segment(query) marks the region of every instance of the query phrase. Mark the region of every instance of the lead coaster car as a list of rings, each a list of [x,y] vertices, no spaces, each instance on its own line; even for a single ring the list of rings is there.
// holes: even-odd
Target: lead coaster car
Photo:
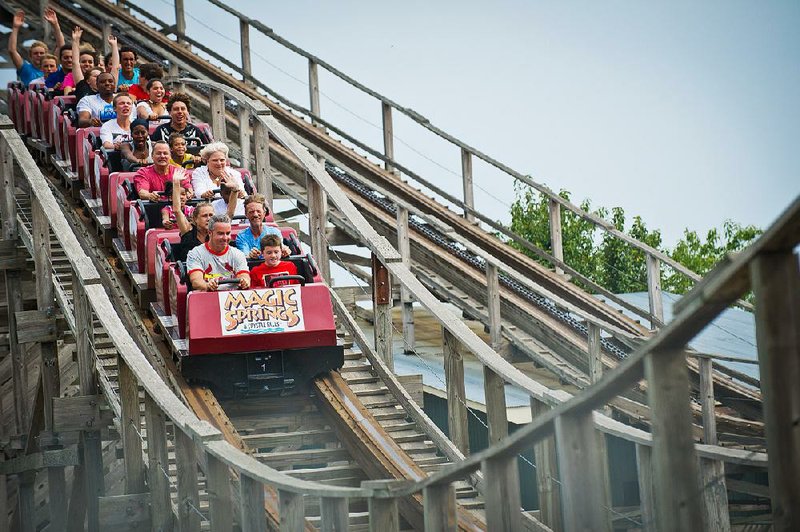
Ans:
[[[211,292],[189,292],[187,299],[188,324],[187,329],[188,349],[179,361],[181,372],[188,381],[210,385],[214,393],[222,397],[237,397],[268,394],[286,394],[305,384],[318,375],[341,367],[344,362],[343,346],[338,344],[331,302],[327,286],[321,283],[306,283],[302,276],[282,276],[270,280],[271,285],[290,278],[298,280],[303,284],[254,289]]]

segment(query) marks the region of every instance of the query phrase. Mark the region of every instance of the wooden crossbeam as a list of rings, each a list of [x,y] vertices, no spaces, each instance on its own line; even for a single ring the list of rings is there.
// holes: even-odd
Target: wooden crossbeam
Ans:
[[[59,467],[79,465],[80,462],[77,449],[73,448],[66,448],[68,449],[49,450],[24,456],[0,463],[0,474],[7,475],[19,474],[28,471],[32,471],[50,467]]]

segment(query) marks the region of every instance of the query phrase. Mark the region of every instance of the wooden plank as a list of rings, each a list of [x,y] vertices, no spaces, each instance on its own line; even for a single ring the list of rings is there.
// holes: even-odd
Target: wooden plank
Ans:
[[[210,453],[206,453],[207,465],[206,478],[207,476],[207,490],[210,512],[211,530],[225,532],[230,532],[233,527],[233,518],[231,494],[231,488],[229,480],[229,470],[225,463],[218,459]],[[302,530],[299,527],[295,530]]]
[[[62,397],[52,398],[53,416],[53,430],[57,432],[78,431],[82,430],[87,431],[98,431],[102,429],[100,421],[100,408],[101,396],[95,395],[82,396]]]
[[[800,276],[797,257],[790,249],[780,253],[764,254],[757,257],[751,267],[751,277],[755,300],[756,333],[766,429],[767,444],[769,451],[769,474],[773,525],[776,530],[800,530],[800,436],[800,429],[796,421],[800,418],[800,389],[797,385],[797,379],[800,374],[800,294]]]
[[[30,409],[27,390],[28,378],[25,351],[18,341],[16,315],[22,310],[21,277],[21,270],[8,270],[4,272],[6,296],[9,347],[12,364],[12,381],[16,426],[16,433],[27,432],[30,420]]]
[[[197,476],[198,474],[195,444],[189,435],[180,430],[175,430],[175,451],[177,471],[178,515],[178,522],[180,530],[198,530],[200,526],[200,516],[196,510],[199,506],[199,493]]]
[[[373,496],[368,496],[369,528],[370,532],[399,532],[399,518],[398,507],[396,498],[380,498]],[[361,486],[363,490],[367,491],[384,492],[397,484],[397,480],[372,480],[368,481],[362,481]]]
[[[657,530],[655,510],[655,496],[653,488],[653,475],[651,454],[651,447],[640,444],[636,444],[636,451],[637,473],[640,501],[642,529],[646,532],[654,532]]]
[[[702,514],[698,496],[698,483],[697,460],[692,438],[691,417],[689,406],[689,385],[685,354],[682,350],[650,352],[645,358],[645,373],[648,385],[648,401],[652,415],[653,447],[652,457],[657,521],[659,529],[674,530],[694,530],[702,527]]]
[[[315,61],[309,60],[308,65],[309,94],[310,102],[310,110],[312,117],[312,123],[317,126],[318,122],[313,117],[320,117],[319,79],[318,76],[318,66]]]
[[[3,467],[5,460],[5,453],[0,451],[0,530],[8,530],[10,529],[8,506],[8,500],[7,479],[5,473],[2,473]]]
[[[606,487],[601,468],[601,457],[597,445],[597,437],[592,420],[592,412],[580,414],[570,414],[559,416],[555,421],[555,432],[558,449],[558,462],[564,509],[564,526],[566,530],[599,530],[612,531],[611,522],[606,505]]]
[[[549,224],[551,249],[552,254],[559,262],[563,262],[563,250],[562,231],[560,203],[552,199],[548,201]],[[564,275],[563,269],[557,264],[555,268],[556,275]]]
[[[241,528],[242,532],[266,532],[267,528],[266,517],[264,509],[264,504],[265,498],[263,485],[244,473],[239,476],[240,486],[240,510]]]
[[[650,314],[655,317],[658,321],[663,322],[663,304],[661,286],[660,260],[651,254],[647,253],[646,256],[647,282],[648,286],[648,297]],[[657,329],[657,323],[654,321],[650,323],[653,329]]]
[[[447,398],[448,420],[448,430],[450,439],[461,452],[465,455],[469,454],[468,412],[467,412],[464,376],[463,357],[456,338],[450,332],[443,328],[443,352]]]
[[[539,520],[553,530],[562,530],[563,526],[562,515],[561,494],[558,482],[558,470],[555,439],[552,435],[540,440],[534,444],[534,456],[536,467],[537,488],[539,504]],[[531,404],[532,420],[550,410],[549,406],[534,398],[530,399]]]
[[[462,179],[463,199],[464,207],[463,212],[465,219],[471,222],[475,222],[475,216],[471,211],[474,207],[473,171],[472,157],[472,153],[466,149],[462,147],[461,152]]]
[[[456,499],[455,490],[452,484],[445,484],[441,485],[433,485],[429,486],[424,489],[424,522],[425,530],[449,532],[455,532],[457,528]],[[505,530],[515,530],[510,527]]]
[[[517,456],[491,458],[483,461],[481,469],[484,474],[486,484],[483,493],[485,502],[486,522],[487,530],[521,530],[521,504]]]
[[[167,447],[166,421],[164,414],[149,395],[145,395],[145,414],[147,434],[148,478],[148,485],[150,492],[152,526],[154,530],[164,530],[171,529],[173,522],[170,493],[170,484],[168,475],[169,467]]]
[[[392,111],[392,107],[385,102],[381,102],[382,128],[383,135],[384,153],[387,160],[384,161],[386,171],[396,174],[399,173],[389,161],[394,159],[393,138],[394,140],[393,130]]]
[[[306,185],[308,201],[309,215],[309,233],[311,240],[312,253],[318,266],[320,273],[325,281],[330,285],[330,269],[328,253],[328,243],[326,237],[327,215],[327,195],[325,191],[310,174],[307,174],[307,180]]]
[[[731,528],[729,513],[724,463],[719,461],[705,459],[701,458],[699,462],[700,483],[702,491],[705,530],[711,532],[730,532]]]
[[[600,329],[595,323],[588,323],[588,333],[587,337],[588,343],[589,369],[589,376],[592,383],[598,382],[602,377],[604,369],[602,359]]]
[[[145,483],[145,470],[143,458],[143,448],[141,436],[141,418],[138,388],[138,384],[133,373],[130,368],[121,356],[117,356],[119,392],[122,414],[120,422],[124,456],[123,456],[125,472],[125,493],[130,494],[142,493],[146,490]]]
[[[209,94],[208,99],[210,107],[211,125],[214,140],[220,142],[226,142],[225,102],[224,93],[218,90],[212,89]]]
[[[185,40],[184,38],[186,25],[185,23],[185,19],[184,0],[175,0],[174,6],[175,10],[176,30],[177,39],[178,43],[185,44]]]
[[[42,451],[38,453],[24,455],[18,458],[13,459],[0,462],[0,474],[5,475],[14,475],[29,471],[35,471],[50,467],[67,466],[74,466],[80,463],[77,450],[74,448],[66,448],[64,449],[50,450]]]
[[[373,323],[375,349],[390,370],[394,370],[393,357],[392,304],[391,285],[388,270],[373,253],[372,258],[372,289],[374,318]]]
[[[344,498],[323,497],[321,500],[321,524],[320,528],[321,532],[343,532],[348,530],[349,524],[348,499]]]
[[[251,62],[250,39],[250,25],[248,20],[244,19],[239,19],[240,31],[240,40],[241,58],[242,70],[244,71],[243,78],[246,82],[253,83],[248,78],[252,71]]]
[[[499,349],[502,341],[502,321],[500,309],[500,295],[498,271],[497,267],[487,262],[486,267],[487,293],[487,304],[489,319],[489,332],[490,340],[489,344],[496,353]]]
[[[280,509],[279,508],[280,522],[280,532],[295,532],[304,529],[304,503],[302,494],[294,493],[279,489],[278,493]]]
[[[238,106],[239,143],[241,150],[241,164],[243,168],[250,169],[252,165],[250,160],[251,156],[251,137],[250,114],[250,110],[244,106]],[[257,190],[259,186],[257,182],[256,186]]]
[[[265,196],[269,209],[273,210],[273,192],[272,187],[273,183],[269,149],[269,137],[267,129],[262,122],[256,119],[254,126],[254,137],[255,175],[257,190]]]
[[[52,314],[38,310],[33,310],[29,311],[21,311],[15,312],[15,317],[17,337],[18,343],[53,342],[57,339],[56,328],[56,321]]]
[[[36,529],[34,487],[36,475],[34,471],[27,471],[19,475],[17,491],[17,498],[18,508],[17,513],[19,524],[19,530],[22,532],[35,532]]]
[[[2,187],[0,187],[0,204],[2,207],[0,215],[2,224],[2,229],[0,233],[1,240],[16,241],[18,234],[16,205],[14,197],[14,193],[16,185],[14,167],[14,155],[8,142],[7,137],[3,136],[0,140],[0,156],[2,160]]]
[[[404,337],[403,346],[404,353],[410,353],[414,352],[415,340],[413,298],[408,289],[401,285],[400,296],[402,311],[403,337]],[[410,265],[410,242],[408,224],[408,217],[409,213],[408,209],[398,204],[397,209],[397,247],[403,262],[408,268]]]
[[[102,530],[145,530],[149,529],[151,521],[149,493],[144,493],[101,497],[99,501],[99,514],[100,526]]]

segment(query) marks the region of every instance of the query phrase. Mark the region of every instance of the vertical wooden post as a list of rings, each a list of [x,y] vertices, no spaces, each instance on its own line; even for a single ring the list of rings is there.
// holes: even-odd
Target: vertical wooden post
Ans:
[[[457,530],[457,518],[455,490],[451,484],[438,484],[428,486],[423,490],[424,496],[424,529],[433,531],[454,532]]]
[[[556,418],[555,427],[556,440],[558,445],[558,460],[564,508],[564,526],[566,530],[612,530],[606,503],[607,488],[602,471],[602,458],[597,445],[597,435],[594,428],[592,411],[563,415]]]
[[[244,105],[240,103],[238,107],[239,139],[241,151],[241,163],[243,168],[250,169],[252,165],[250,160],[251,154],[251,138],[250,115],[250,110]],[[257,183],[255,187],[259,187]]]
[[[309,58],[308,65],[309,92],[310,100],[310,109],[312,116],[312,124],[313,124],[319,127],[318,121],[315,119],[321,117],[320,112],[320,103],[318,71],[318,64]]]
[[[730,523],[725,475],[725,467],[723,462],[701,458],[699,463],[701,483],[703,490],[704,506],[707,530],[715,532],[726,532],[730,530]],[[713,385],[713,360],[702,356],[699,360],[699,378],[700,384],[699,397],[701,402],[703,425],[704,443],[711,445],[717,445],[717,432],[715,416],[715,401]]]
[[[769,480],[774,530],[800,530],[800,455],[797,451],[800,447],[800,428],[796,422],[800,417],[800,388],[797,384],[797,377],[800,373],[800,275],[797,256],[790,251],[760,255],[751,264],[751,282],[755,296],[756,333],[767,442],[769,453]]]
[[[390,369],[394,370],[393,358],[392,305],[391,285],[388,269],[383,265],[378,257],[373,252],[372,257],[372,287],[374,322],[374,340],[376,352],[384,361]]]
[[[400,292],[401,297],[404,344],[403,349],[405,353],[409,353],[413,352],[415,344],[414,316],[413,301],[412,295],[405,287],[401,286]],[[397,204],[397,211],[398,243],[398,250],[401,256],[403,264],[410,268],[410,240],[408,226],[408,210],[404,207]]]
[[[372,496],[368,496],[369,528],[370,532],[399,532],[399,517],[397,501],[395,498],[379,498]],[[398,481],[392,480],[371,480],[361,482],[361,488],[367,490],[383,491],[389,488]]]
[[[497,457],[488,459],[482,462],[482,470],[485,477],[486,487],[484,493],[487,530],[521,530],[521,501],[519,481],[519,473],[516,454],[508,457]],[[490,439],[490,445],[494,442]]]
[[[226,142],[226,119],[224,93],[215,89],[211,89],[208,97],[210,106],[211,120],[211,126],[215,141]]]
[[[462,147],[461,152],[462,176],[463,196],[465,206],[469,208],[474,208],[473,172],[472,153]],[[464,218],[470,222],[475,222],[475,216],[466,208],[464,210]]]
[[[446,329],[442,327],[443,341],[443,353],[447,395],[448,422],[449,434],[450,439],[465,456],[469,454],[468,412],[467,412],[464,376],[463,357],[457,339]]]
[[[198,471],[195,445],[191,437],[180,430],[175,430],[175,448],[177,475],[178,511],[178,520],[181,530],[198,530],[200,526],[200,517],[195,509],[199,507],[199,493],[197,475]]]
[[[646,532],[655,532],[657,529],[656,525],[655,506],[655,495],[653,489],[653,476],[651,454],[651,447],[640,444],[636,444],[636,451],[637,471],[639,491],[641,514],[642,530]]]
[[[269,137],[267,129],[256,115],[254,127],[254,141],[256,177],[256,186],[259,192],[265,196],[270,209],[273,210],[273,202],[272,179],[269,148]]]
[[[648,288],[648,296],[650,313],[659,321],[663,322],[663,306],[661,286],[660,260],[648,253],[646,256],[647,280]],[[656,322],[651,322],[651,328],[655,330],[658,326]]]
[[[490,346],[497,352],[500,352],[502,341],[502,331],[500,307],[500,296],[498,270],[496,266],[487,262],[486,265],[487,290],[487,303],[489,323]]]
[[[185,21],[184,4],[184,0],[175,0],[175,11],[177,43],[185,44],[184,38],[186,26]]]
[[[240,512],[241,528],[242,532],[267,532],[267,525],[264,513],[264,486],[259,482],[244,474],[240,474]]]
[[[111,52],[111,47],[108,41],[108,37],[112,34],[112,29],[110,23],[106,21],[103,23],[102,30],[102,36],[103,54],[105,55]]]
[[[716,445],[717,439],[717,433],[715,415],[715,400],[713,386],[713,362],[710,358],[704,357],[698,358],[699,366],[699,381],[700,385],[699,396],[701,403],[701,408],[703,423],[703,427],[704,443],[711,445]]]
[[[36,471],[25,471],[19,475],[18,496],[18,509],[20,532],[35,532],[36,528],[34,489]]]
[[[555,439],[552,435],[538,441],[534,446],[534,457],[536,465],[537,487],[541,522],[554,530],[559,530],[563,528],[560,490],[558,486],[558,472]],[[533,420],[547,412],[550,408],[547,404],[534,398],[530,399]]]
[[[125,477],[125,494],[131,494],[142,493],[146,491],[145,482],[145,471],[142,453],[141,428],[141,419],[138,389],[138,384],[132,371],[122,357],[118,355],[117,359],[119,386],[119,392],[122,415],[122,419],[120,420],[124,455]]]
[[[321,532],[343,532],[348,530],[349,525],[348,498],[343,498],[323,497],[321,500]]]
[[[249,33],[250,25],[249,20],[242,18],[240,21],[240,34],[241,56],[242,70],[244,71],[243,80],[248,84],[252,85],[252,80],[248,79],[252,72],[251,65],[250,40],[250,31]]]
[[[563,252],[562,229],[560,203],[553,199],[549,199],[548,206],[550,225],[550,231],[551,249],[553,257],[563,262]],[[555,273],[562,276],[564,273],[562,268],[556,265],[555,268]]]
[[[602,377],[604,369],[602,363],[600,327],[593,323],[588,323],[588,344],[589,366],[589,371],[590,381],[594,383],[600,380]]]
[[[387,102],[381,102],[383,132],[384,154],[389,160],[394,160],[393,137],[393,129],[392,108]],[[397,170],[387,159],[384,163],[386,171],[390,172],[394,174],[398,174]]]
[[[180,70],[178,65],[172,60],[169,65],[169,69],[168,73],[171,78],[178,79],[180,76]],[[185,92],[185,84],[183,83],[177,82],[173,84],[173,90],[176,92]]]
[[[164,414],[151,396],[145,394],[145,413],[147,433],[148,457],[148,483],[151,494],[151,517],[153,530],[167,530],[172,528],[172,517],[170,491],[170,483],[168,475],[169,469],[167,446],[166,421]]]
[[[689,380],[684,351],[656,351],[645,356],[645,374],[648,386],[648,400],[652,417],[653,446],[652,455],[656,509],[656,520],[660,530],[694,530],[702,528],[703,516],[697,495],[699,487],[696,455],[693,442],[689,401]]]
[[[294,493],[283,490],[278,491],[279,502],[280,532],[293,532],[303,530],[304,526],[304,503],[302,494]]]
[[[12,381],[16,426],[16,434],[27,433],[30,421],[30,409],[27,390],[28,379],[27,366],[24,347],[17,341],[17,326],[16,313],[23,311],[21,287],[21,271],[17,269],[9,269],[4,272],[5,282],[7,313],[9,353],[11,357],[12,375]]]
[[[311,240],[312,252],[320,272],[326,283],[330,284],[330,268],[326,234],[327,218],[327,195],[323,188],[315,181],[311,175],[307,173],[307,199],[309,207],[309,233]]]
[[[76,273],[72,275],[72,287],[74,303],[76,350],[80,388],[81,395],[95,395],[97,391],[97,379],[95,371],[95,361],[93,351],[93,315],[84,283],[98,283],[99,279],[81,280]],[[83,445],[83,465],[88,530],[92,532],[99,530],[99,497],[104,496],[104,483],[102,445],[99,430],[89,430],[81,432],[81,438]]]
[[[207,481],[207,493],[209,501],[211,530],[226,532],[230,532],[233,527],[233,515],[232,508],[231,491],[228,468],[225,464],[210,453],[206,453],[207,465],[206,477]]]
[[[16,206],[14,194],[16,185],[15,180],[13,155],[10,147],[4,137],[0,137],[0,148],[2,159],[2,171],[0,177],[2,180],[2,187],[0,187],[0,205],[3,207],[0,210],[0,217],[2,217],[2,231],[0,238],[16,242],[18,235],[16,211]],[[14,128],[9,124],[9,129]],[[1,129],[6,129],[5,124]]]
[[[9,513],[8,510],[8,502],[7,479],[5,474],[0,473],[0,530],[10,530],[10,524],[8,518]],[[0,453],[0,467],[6,459],[4,453]]]

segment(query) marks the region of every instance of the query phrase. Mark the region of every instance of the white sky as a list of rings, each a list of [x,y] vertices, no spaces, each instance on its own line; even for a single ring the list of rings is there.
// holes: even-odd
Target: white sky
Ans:
[[[590,197],[595,205],[624,207],[629,219],[640,214],[651,229],[661,227],[667,244],[673,244],[686,226],[703,232],[728,218],[765,227],[800,193],[800,151],[795,148],[800,134],[800,31],[800,3],[735,1],[620,2],[449,1],[388,3],[357,0],[334,2],[237,0],[236,8],[402,105],[414,109],[451,134],[555,189],[568,188],[577,202]],[[453,193],[460,193],[459,151],[395,114],[396,158]],[[322,115],[379,148],[379,104],[321,72]],[[304,106],[308,105],[306,62],[251,30],[254,72],[267,84]],[[238,62],[238,22],[203,0],[191,0],[188,32]],[[506,221],[513,192],[511,179],[476,163],[477,206],[495,218]],[[167,0],[148,0],[141,2],[169,22],[175,19]]]

